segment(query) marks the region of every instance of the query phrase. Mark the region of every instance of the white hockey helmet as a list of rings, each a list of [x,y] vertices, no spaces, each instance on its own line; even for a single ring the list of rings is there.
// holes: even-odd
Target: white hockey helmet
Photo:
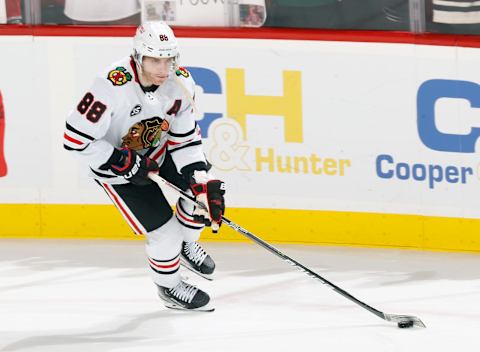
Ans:
[[[146,56],[157,58],[173,58],[173,68],[177,66],[179,57],[178,44],[177,40],[171,28],[164,21],[157,21],[155,22],[147,22],[139,26],[136,31],[133,41],[133,57],[138,66],[141,68],[143,57]]]

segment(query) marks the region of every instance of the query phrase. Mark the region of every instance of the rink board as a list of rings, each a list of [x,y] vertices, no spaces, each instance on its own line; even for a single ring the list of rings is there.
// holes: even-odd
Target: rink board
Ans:
[[[474,236],[480,225],[480,220],[476,219],[429,217],[413,215],[300,210],[228,208],[228,218],[264,240],[275,243],[338,245],[406,248],[415,249],[451,251],[480,251],[480,244]],[[114,207],[109,205],[71,205],[1,204],[0,209],[2,217],[2,233],[0,238],[42,238],[140,240],[145,238],[141,235],[135,235]],[[202,234],[202,240],[211,241],[239,241],[244,242],[249,240],[228,227],[224,225],[218,234],[212,234],[208,228]]]
[[[189,69],[197,84],[196,96],[206,155],[213,165],[213,173],[227,182],[228,217],[265,239],[280,242],[388,246],[450,250],[479,250],[480,210],[479,164],[476,150],[480,133],[480,88],[477,70],[480,54],[479,48],[401,43],[322,40],[292,40],[201,38],[181,37],[182,64]],[[5,106],[4,142],[1,151],[9,171],[0,178],[0,202],[2,210],[2,236],[89,238],[134,238],[103,192],[88,178],[75,159],[62,149],[65,116],[79,101],[101,68],[128,53],[131,41],[128,37],[0,36],[1,66],[12,68],[2,73],[0,84]],[[221,237],[206,234],[205,238],[215,240],[241,240],[234,232],[225,231]]]

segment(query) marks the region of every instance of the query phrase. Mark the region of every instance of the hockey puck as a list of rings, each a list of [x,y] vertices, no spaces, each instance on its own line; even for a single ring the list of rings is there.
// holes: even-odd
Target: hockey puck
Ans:
[[[414,322],[410,320],[408,321],[404,321],[398,322],[398,327],[401,328],[409,328],[413,326],[414,324]]]

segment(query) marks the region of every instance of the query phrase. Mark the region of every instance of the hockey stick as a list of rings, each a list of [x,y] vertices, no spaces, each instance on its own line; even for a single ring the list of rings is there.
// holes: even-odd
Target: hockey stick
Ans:
[[[414,326],[425,328],[425,324],[417,317],[408,315],[403,315],[387,314],[372,307],[356,298],[352,295],[324,278],[295,260],[286,255],[274,247],[245,229],[223,216],[222,218],[222,222],[236,231],[282,259],[291,265],[298,268],[312,278],[316,279],[344,297],[353,302],[384,320],[396,323],[399,328],[408,328]],[[205,205],[196,201],[197,200],[176,186],[172,184],[155,173],[149,173],[149,178],[160,186],[163,184],[176,191],[184,199],[203,209],[207,209]]]

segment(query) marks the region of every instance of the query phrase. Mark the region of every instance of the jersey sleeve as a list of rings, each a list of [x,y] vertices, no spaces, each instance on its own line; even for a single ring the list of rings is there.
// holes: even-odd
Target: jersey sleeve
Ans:
[[[92,168],[97,168],[106,162],[113,153],[113,147],[110,143],[103,139],[109,128],[115,104],[115,100],[107,84],[108,82],[100,77],[97,77],[93,84],[69,114],[66,121],[66,127],[64,133],[64,148],[88,165]]]
[[[174,118],[168,133],[168,149],[170,152],[174,163],[179,173],[186,166],[199,163],[206,165],[206,159],[203,150],[201,133],[199,125],[195,121],[194,109],[190,101],[194,99],[194,90],[195,84],[191,76],[180,76],[178,84],[184,84],[183,92],[185,96],[182,100],[182,106]],[[185,94],[190,94],[190,100]]]

